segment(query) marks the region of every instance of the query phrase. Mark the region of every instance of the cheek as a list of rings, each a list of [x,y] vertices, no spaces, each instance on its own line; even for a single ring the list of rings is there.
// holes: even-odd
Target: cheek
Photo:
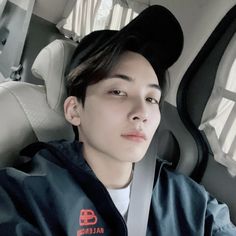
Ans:
[[[153,114],[150,121],[150,129],[153,134],[154,134],[160,123],[161,117],[159,110],[155,115]]]
[[[123,123],[122,113],[119,108],[120,107],[115,106],[101,105],[103,103],[94,103],[93,105],[89,104],[87,104],[91,106],[87,106],[87,107],[81,115],[81,126],[85,125],[88,127],[95,128],[99,130],[104,129],[104,133],[108,129],[114,128],[118,126],[122,121]]]

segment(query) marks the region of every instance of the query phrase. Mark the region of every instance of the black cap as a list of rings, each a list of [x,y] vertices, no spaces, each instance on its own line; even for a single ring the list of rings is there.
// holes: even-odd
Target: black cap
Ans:
[[[183,44],[183,33],[180,25],[176,18],[169,10],[162,6],[154,5],[147,8],[143,11],[133,20],[127,25],[119,31],[111,30],[102,30],[93,32],[83,38],[76,49],[71,62],[69,70],[70,71],[97,53],[101,51],[112,43],[117,43],[123,45],[124,48],[142,54],[150,63],[158,75],[164,71],[174,63],[178,58],[182,50]]]

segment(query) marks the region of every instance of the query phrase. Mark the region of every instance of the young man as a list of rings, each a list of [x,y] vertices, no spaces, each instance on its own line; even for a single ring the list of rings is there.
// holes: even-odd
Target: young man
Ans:
[[[73,142],[58,141],[47,144],[40,143],[31,145],[23,152],[33,158],[18,169],[10,168],[0,170],[0,233],[5,236],[16,235],[33,236],[44,235],[48,236],[61,235],[76,236],[85,235],[127,235],[126,219],[129,208],[129,197],[132,184],[132,170],[133,164],[141,160],[144,156],[160,121],[160,111],[161,99],[165,90],[164,73],[166,69],[176,61],[182,49],[183,39],[182,31],[177,21],[169,11],[159,6],[154,6],[145,10],[133,21],[120,31],[100,31],[92,33],[83,39],[76,50],[72,61],[68,78],[68,97],[65,102],[64,107],[66,119],[73,125],[77,134],[77,140]],[[220,204],[206,193],[204,189],[186,177],[170,171],[162,163],[158,161],[148,224],[147,235],[161,235],[165,236],[174,235],[236,235],[236,229],[230,221],[228,209],[224,204]],[[149,26],[156,24],[155,30]]]

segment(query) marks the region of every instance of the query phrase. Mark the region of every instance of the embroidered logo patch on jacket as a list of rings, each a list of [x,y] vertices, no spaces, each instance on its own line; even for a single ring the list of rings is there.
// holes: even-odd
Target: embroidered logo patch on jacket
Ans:
[[[82,209],[80,212],[79,225],[83,227],[83,228],[78,230],[77,232],[77,236],[88,235],[95,235],[104,234],[104,227],[96,227],[96,225],[98,222],[98,218],[94,211],[91,209]]]

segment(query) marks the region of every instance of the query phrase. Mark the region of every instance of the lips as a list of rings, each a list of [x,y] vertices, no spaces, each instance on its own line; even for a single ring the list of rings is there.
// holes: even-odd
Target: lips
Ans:
[[[121,137],[122,137],[128,140],[138,142],[142,142],[147,140],[147,138],[145,134],[141,132],[135,131],[130,131],[132,132],[128,132],[121,135]]]

